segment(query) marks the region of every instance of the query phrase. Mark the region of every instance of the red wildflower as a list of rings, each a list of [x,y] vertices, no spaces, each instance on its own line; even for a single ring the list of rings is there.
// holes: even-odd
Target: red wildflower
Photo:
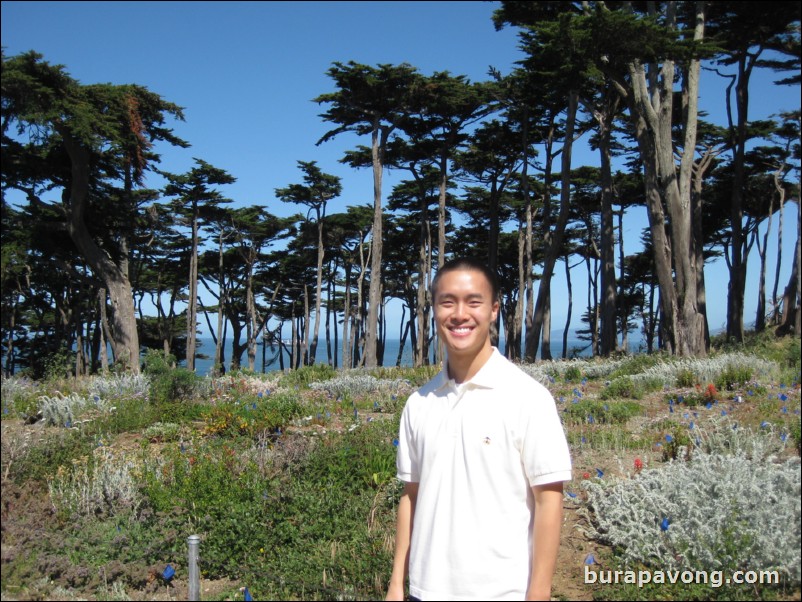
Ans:
[[[588,472],[584,472],[582,476],[583,479],[588,479],[590,478],[590,474]]]
[[[634,467],[636,472],[640,472],[643,468],[643,463],[641,459],[639,458],[635,458],[634,463]]]

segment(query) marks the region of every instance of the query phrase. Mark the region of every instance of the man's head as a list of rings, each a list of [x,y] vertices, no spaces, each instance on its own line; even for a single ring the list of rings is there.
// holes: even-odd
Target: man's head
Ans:
[[[476,271],[482,273],[491,288],[493,301],[498,301],[499,297],[500,289],[497,276],[486,264],[476,259],[469,257],[459,257],[448,261],[441,266],[436,274],[432,284],[432,299],[436,299],[438,285],[443,276],[453,271]]]
[[[433,309],[439,336],[448,349],[450,369],[452,361],[472,363],[476,358],[487,358],[492,351],[490,341],[490,326],[496,319],[499,310],[497,278],[483,263],[471,259],[459,258],[448,262],[441,267],[433,281]]]

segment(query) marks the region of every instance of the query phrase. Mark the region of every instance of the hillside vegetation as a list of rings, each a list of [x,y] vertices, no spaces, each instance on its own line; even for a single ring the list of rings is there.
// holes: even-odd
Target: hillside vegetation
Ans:
[[[150,354],[141,375],[113,374],[75,379],[52,378],[38,382],[14,377],[2,381],[2,600],[120,600],[187,599],[187,536],[200,535],[201,599],[243,599],[245,586],[255,599],[382,599],[391,568],[396,504],[400,494],[394,466],[398,419],[407,395],[435,374],[436,367],[336,371],[324,365],[265,375],[242,372],[218,378],[200,378]],[[558,599],[795,599],[800,596],[800,339],[765,334],[735,348],[719,348],[707,358],[691,360],[655,354],[540,363],[521,367],[552,390],[563,419],[574,461],[574,480],[566,484],[564,529],[553,594]],[[604,575],[626,570],[721,571],[725,578],[738,571],[774,571],[779,584],[605,583]],[[597,582],[584,583],[589,571]]]

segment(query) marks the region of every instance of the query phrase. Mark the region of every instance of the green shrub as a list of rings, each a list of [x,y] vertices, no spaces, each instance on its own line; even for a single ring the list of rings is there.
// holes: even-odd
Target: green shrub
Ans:
[[[621,402],[606,402],[583,399],[577,403],[566,404],[564,412],[566,418],[566,422],[576,424],[586,423],[603,424],[621,424],[627,422],[631,417],[641,414],[641,406],[636,402],[627,401]]]
[[[263,397],[251,395],[243,396],[234,401],[226,401],[202,410],[202,417],[205,423],[205,434],[227,437],[243,436],[254,437],[265,431],[272,433],[284,428],[290,423],[301,416],[304,410],[296,391],[283,391]]]
[[[694,372],[688,369],[681,369],[677,372],[676,381],[676,387],[688,388],[693,386],[697,381],[696,374],[695,376]]]
[[[333,378],[337,375],[337,371],[332,367],[327,364],[316,364],[311,366],[304,366],[295,370],[291,370],[283,375],[279,382],[280,386],[290,388],[296,388],[294,387],[304,388],[308,387],[310,383],[324,381]]]
[[[643,386],[627,376],[621,376],[611,381],[609,385],[601,391],[599,395],[600,399],[606,400],[620,398],[641,399],[644,390]]]
[[[563,378],[566,383],[576,383],[580,381],[582,377],[581,371],[577,365],[571,365],[564,371]]]
[[[734,390],[738,388],[751,380],[753,375],[751,368],[749,366],[741,364],[738,365],[728,364],[722,372],[720,372],[715,382],[716,388],[720,390]]]
[[[648,369],[661,363],[668,358],[659,352],[655,354],[638,354],[630,356],[623,360],[618,366],[610,375],[611,381],[620,377],[640,374]]]

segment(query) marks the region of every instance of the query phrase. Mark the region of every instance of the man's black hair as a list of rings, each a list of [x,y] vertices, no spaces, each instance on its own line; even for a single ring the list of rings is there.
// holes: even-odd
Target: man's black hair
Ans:
[[[432,300],[436,297],[437,286],[441,277],[446,274],[453,271],[477,271],[483,274],[490,285],[492,293],[492,302],[499,301],[500,287],[497,275],[483,262],[472,257],[457,257],[444,263],[438,270],[432,283]]]

